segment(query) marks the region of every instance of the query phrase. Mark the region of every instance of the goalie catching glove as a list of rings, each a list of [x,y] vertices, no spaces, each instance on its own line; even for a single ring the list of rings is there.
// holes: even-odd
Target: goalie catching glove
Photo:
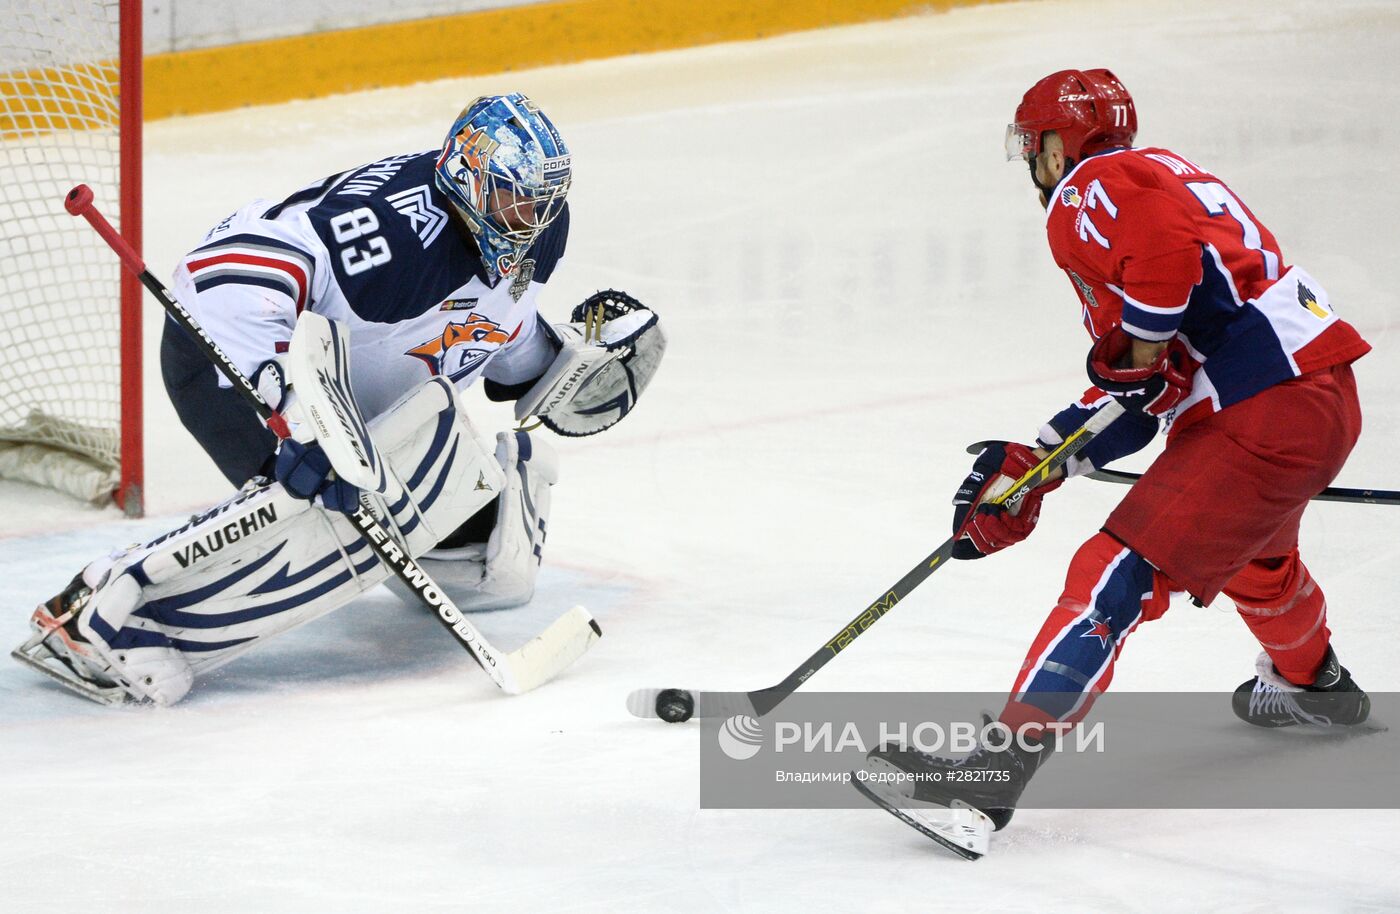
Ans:
[[[666,336],[655,313],[624,292],[609,289],[594,294],[573,310],[570,323],[550,327],[561,347],[551,366],[516,403],[515,416],[520,421],[532,415],[557,434],[573,437],[592,435],[610,428],[629,413],[657,370],[666,348]]]

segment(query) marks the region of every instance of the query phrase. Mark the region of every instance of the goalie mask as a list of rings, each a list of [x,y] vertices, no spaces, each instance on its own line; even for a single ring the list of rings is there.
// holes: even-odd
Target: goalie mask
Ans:
[[[493,282],[513,272],[534,240],[562,211],[572,178],[571,155],[555,127],[534,102],[519,92],[506,95],[479,97],[464,109],[452,125],[436,164],[435,182],[456,206],[478,243],[487,271]]]

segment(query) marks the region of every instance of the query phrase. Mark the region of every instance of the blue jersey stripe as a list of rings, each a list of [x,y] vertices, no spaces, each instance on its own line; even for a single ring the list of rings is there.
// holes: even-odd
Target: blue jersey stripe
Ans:
[[[304,265],[309,271],[315,262],[314,256],[304,248],[292,244],[269,236],[244,233],[217,239],[195,249],[186,259],[191,259],[196,254],[208,255],[218,253],[221,249],[260,248],[269,248],[292,254],[305,261]]]
[[[196,279],[194,285],[197,292],[204,292],[219,286],[228,285],[254,286],[280,292],[296,303],[298,296],[295,286],[290,277],[280,279],[274,275],[227,270],[213,276]]]
[[[1092,440],[1078,455],[1080,459],[1088,461],[1095,468],[1101,468],[1113,461],[1137,452],[1148,445],[1157,434],[1159,424],[1156,418],[1133,411],[1128,411]],[[1041,444],[1053,448],[1078,429],[1102,407],[1087,407],[1076,402],[1055,415],[1048,424],[1058,437],[1057,441],[1040,440]]]

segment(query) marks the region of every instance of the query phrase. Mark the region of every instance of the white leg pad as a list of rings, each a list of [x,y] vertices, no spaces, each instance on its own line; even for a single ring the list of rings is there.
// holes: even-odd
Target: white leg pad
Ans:
[[[226,663],[270,637],[322,616],[384,580],[388,573],[346,517],[291,497],[276,483],[251,486],[172,533],[91,564],[83,575],[95,592],[78,617],[79,631],[111,666],[111,674],[136,697],[167,705],[182,699],[197,676]],[[416,389],[370,425],[382,451],[409,489],[389,494],[389,513],[413,555],[421,555],[496,497],[506,479],[498,461],[484,448],[458,404],[450,384],[435,378]]]
[[[523,432],[502,432],[497,435],[496,458],[506,475],[506,484],[496,507],[495,524],[486,542],[449,549],[434,549],[423,556],[422,564],[459,608],[466,610],[498,609],[524,604],[533,597],[547,532],[552,487],[558,480],[558,459],[553,447],[543,440]]]

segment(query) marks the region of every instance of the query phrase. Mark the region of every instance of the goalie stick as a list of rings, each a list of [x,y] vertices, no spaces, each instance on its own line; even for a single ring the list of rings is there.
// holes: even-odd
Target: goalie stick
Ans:
[[[712,692],[672,689],[638,689],[627,697],[627,708],[634,716],[680,722],[693,716],[703,718],[727,717],[739,714],[761,717],[772,710],[810,679],[813,675],[889,612],[915,588],[935,572],[948,564],[960,534],[956,533],[889,588],[782,681],[770,687],[748,692]],[[1003,493],[987,501],[993,504],[1015,505],[1031,489],[1049,479],[1051,474],[1087,445],[1123,413],[1123,406],[1115,400],[1102,407],[1079,428]],[[690,703],[690,714],[663,717],[661,705],[677,701]]]
[[[1327,487],[1309,500],[1318,501],[1391,505],[1400,505],[1400,491],[1377,489],[1369,489],[1338,487]],[[1142,473],[1110,469],[1097,469],[1085,474],[1087,477],[1101,481],[1130,485],[1142,478]],[[967,454],[979,454],[991,442],[981,440],[967,447]]]
[[[363,500],[349,520],[379,558],[472,656],[501,688],[512,695],[531,690],[556,676],[583,654],[601,635],[601,628],[582,606],[576,606],[559,617],[539,635],[511,653],[492,646],[373,515]],[[209,337],[182,304],[147,268],[133,248],[121,237],[94,205],[93,193],[87,185],[77,185],[67,195],[64,206],[71,215],[83,217],[120,258],[122,262],[160,302],[167,313],[185,330],[204,354],[233,385],[279,439],[289,438],[290,430],[284,417],[271,408],[265,398]],[[376,479],[383,473],[376,465],[373,470]]]

